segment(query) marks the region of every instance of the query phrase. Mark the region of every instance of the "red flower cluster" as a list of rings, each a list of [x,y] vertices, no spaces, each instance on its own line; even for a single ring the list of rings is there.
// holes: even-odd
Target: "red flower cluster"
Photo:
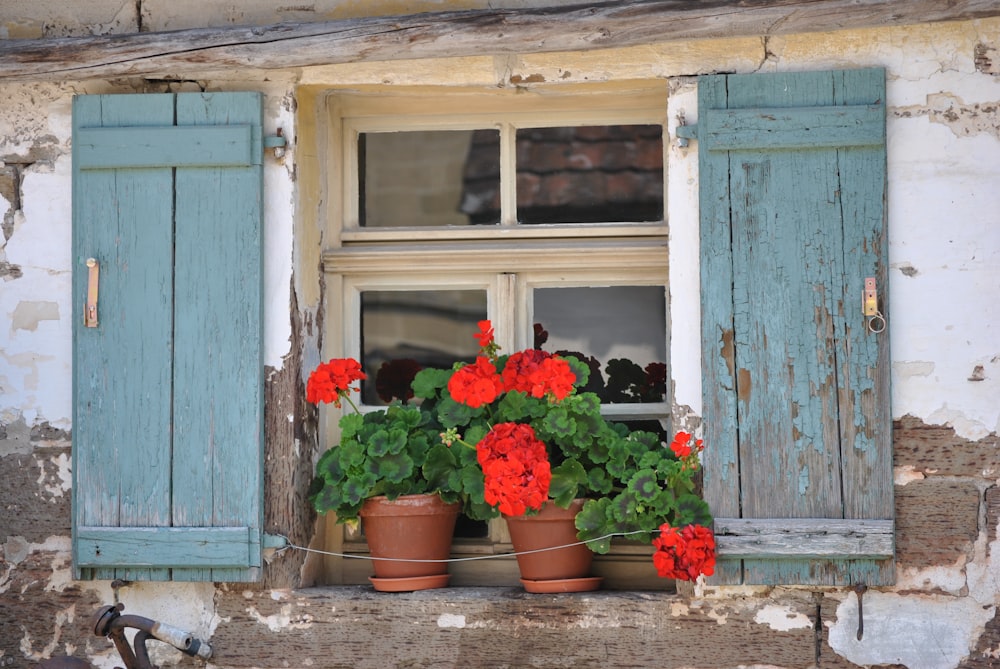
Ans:
[[[549,485],[551,481],[551,471],[545,444],[537,439],[530,425],[515,423],[502,423],[493,427],[477,444],[477,459],[485,474],[485,501],[494,506],[498,505],[501,513],[510,516],[520,516],[528,509],[539,510],[548,497]]]
[[[711,530],[700,525],[689,525],[680,530],[664,523],[660,528],[660,536],[651,542],[654,547],[653,562],[659,577],[693,581],[701,574],[708,576],[714,574],[715,558],[715,540]]]
[[[504,391],[517,390],[536,398],[541,398],[551,393],[556,400],[562,400],[572,392],[575,376],[568,362],[545,351],[534,349],[529,349],[512,354],[508,359],[502,373]]]
[[[695,440],[692,445],[692,435],[686,432],[679,431],[670,445],[670,448],[677,457],[681,459],[688,457],[695,450],[700,453],[704,448],[702,440]]]
[[[466,404],[474,409],[484,404],[488,404],[495,400],[504,389],[501,378],[497,373],[494,365],[486,356],[478,356],[475,363],[463,365],[459,370],[454,373],[448,383],[448,390],[451,396],[455,401]]]
[[[321,363],[311,374],[307,382],[307,401],[317,404],[321,402],[333,402],[335,406],[339,408],[341,398],[346,396],[350,391],[356,391],[360,388],[350,386],[356,381],[366,379],[367,375],[362,370],[357,360],[350,358],[342,359],[332,359],[325,363]]]

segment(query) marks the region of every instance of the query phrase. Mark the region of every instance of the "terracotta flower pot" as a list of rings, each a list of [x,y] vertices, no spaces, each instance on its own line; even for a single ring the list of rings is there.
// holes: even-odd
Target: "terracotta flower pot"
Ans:
[[[539,514],[513,517],[505,516],[521,575],[521,581],[526,591],[536,593],[593,591],[600,587],[601,578],[589,576],[594,553],[584,544],[570,545],[579,542],[574,520],[586,500],[576,499],[568,509],[563,509],[550,502],[545,504]],[[566,546],[558,549],[544,550],[555,546]]]
[[[444,503],[437,494],[399,496],[395,501],[382,496],[367,499],[359,513],[371,555],[375,576],[369,577],[376,590],[397,592],[445,587],[449,581],[448,565],[454,528],[460,508],[458,503]],[[399,558],[412,561],[398,561],[384,558]]]

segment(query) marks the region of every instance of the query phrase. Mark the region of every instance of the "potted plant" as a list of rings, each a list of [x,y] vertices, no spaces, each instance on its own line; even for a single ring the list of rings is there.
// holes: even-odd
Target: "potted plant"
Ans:
[[[474,508],[481,516],[502,513],[513,533],[521,518],[564,516],[571,520],[570,534],[558,538],[551,524],[541,534],[556,538],[556,546],[585,542],[550,552],[580,560],[567,578],[537,577],[542,572],[529,563],[543,553],[515,546],[526,590],[543,591],[598,588],[599,580],[579,576],[589,569],[589,559],[579,557],[581,550],[588,555],[609,552],[613,536],[654,542],[653,562],[660,576],[692,580],[701,574],[712,575],[714,564],[714,539],[709,527],[712,519],[706,503],[694,491],[702,443],[682,431],[669,445],[652,432],[634,430],[602,418],[600,398],[593,392],[580,390],[589,382],[590,366],[571,356],[558,356],[534,348],[501,357],[489,320],[480,323],[480,354],[475,361],[449,370],[421,370],[411,386],[446,444],[460,443],[475,449],[484,481],[483,500],[490,509]]]
[[[345,399],[353,410],[343,415],[339,421],[340,441],[321,455],[308,496],[318,512],[334,512],[338,523],[357,523],[360,517],[373,559],[375,575],[370,579],[377,590],[390,591],[414,590],[445,586],[448,580],[447,563],[457,514],[474,499],[482,499],[482,476],[473,453],[465,449],[452,449],[442,442],[429,413],[397,399],[384,409],[362,413],[350,397],[354,383],[367,378],[356,359],[344,358],[321,363],[310,375],[307,385],[307,400],[313,403],[332,403],[339,408]]]

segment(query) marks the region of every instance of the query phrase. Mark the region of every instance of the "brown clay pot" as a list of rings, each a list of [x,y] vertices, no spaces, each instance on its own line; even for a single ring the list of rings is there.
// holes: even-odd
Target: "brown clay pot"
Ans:
[[[437,494],[399,496],[395,501],[382,496],[371,498],[364,503],[359,513],[371,556],[378,559],[372,561],[375,576],[370,578],[377,591],[409,591],[443,587],[449,582],[448,565],[454,528],[460,508],[459,503],[444,503]],[[380,558],[401,558],[407,560],[427,560],[413,562],[388,560]]]
[[[528,592],[572,592],[593,590],[599,587],[601,578],[589,576],[594,554],[585,544],[571,545],[579,542],[574,520],[586,500],[577,498],[567,509],[563,509],[550,502],[546,503],[538,514],[513,517],[505,516],[519,568],[523,585]],[[567,546],[552,550],[542,550],[553,546]]]

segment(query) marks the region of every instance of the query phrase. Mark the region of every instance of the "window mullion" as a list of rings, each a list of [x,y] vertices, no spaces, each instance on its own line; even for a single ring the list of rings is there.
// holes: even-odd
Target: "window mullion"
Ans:
[[[500,166],[501,226],[515,227],[517,223],[516,160],[516,129],[511,122],[504,122],[499,125],[500,133]]]

